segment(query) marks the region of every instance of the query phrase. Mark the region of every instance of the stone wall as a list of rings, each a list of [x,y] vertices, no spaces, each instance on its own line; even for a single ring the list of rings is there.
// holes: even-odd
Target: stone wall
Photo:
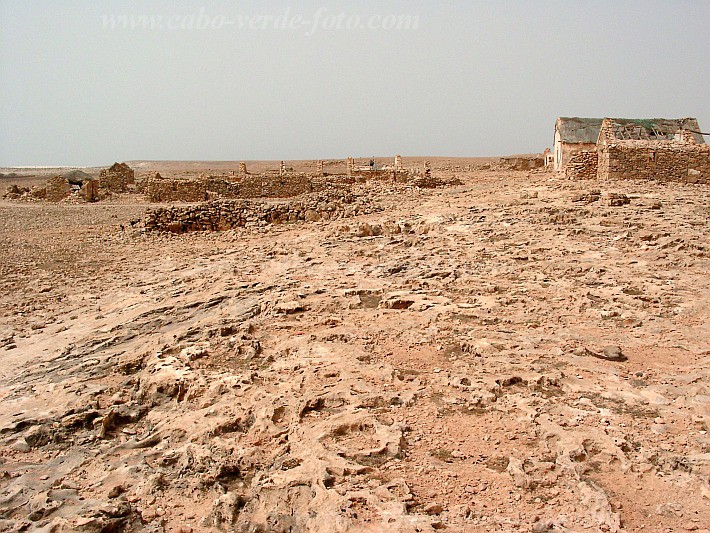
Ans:
[[[570,143],[562,142],[559,147],[560,152],[558,156],[559,160],[557,168],[562,171],[571,158],[576,154],[583,151],[596,151],[596,143]]]
[[[57,175],[47,180],[45,187],[46,193],[45,198],[52,202],[58,202],[68,197],[72,192],[72,188],[67,179]]]
[[[99,177],[99,186],[104,189],[116,192],[122,192],[126,191],[127,187],[135,182],[135,173],[126,163],[114,163],[110,168],[102,170]]]
[[[237,181],[214,177],[207,177],[203,179],[165,179],[158,177],[148,177],[143,184],[143,190],[146,198],[152,202],[195,202],[204,201],[216,196],[224,198],[287,198],[318,190],[324,186],[324,181],[315,178],[308,174],[290,174],[282,176],[277,176],[250,174]]]
[[[319,192],[306,195],[296,200],[257,201],[253,200],[222,200],[207,202],[191,206],[175,206],[155,209],[148,212],[144,221],[145,228],[150,231],[165,231],[175,233],[181,233],[195,231],[215,231],[247,227],[257,227],[272,224],[306,221],[330,220],[370,213],[381,210],[364,197],[353,194],[342,188],[330,188]]]
[[[201,180],[166,179],[151,177],[145,180],[143,184],[143,191],[145,198],[151,202],[161,203],[182,202],[199,202],[207,199],[207,194],[206,183]]]
[[[388,181],[400,183],[410,183],[422,187],[437,187],[447,184],[430,176],[428,180],[422,180],[421,174],[407,169],[381,169],[383,170],[352,171],[351,175],[336,175],[322,176],[318,174],[298,173],[291,173],[281,176],[274,174],[248,174],[241,178],[229,179],[222,177],[206,177],[199,179],[166,179],[157,175],[146,177],[141,186],[143,192],[147,200],[158,203],[187,202],[199,202],[217,198],[290,198],[308,193],[320,191],[327,187],[359,182],[376,181]]]
[[[612,143],[604,147],[599,154],[598,178],[603,180],[608,179],[653,179],[661,181],[675,181],[687,183],[710,183],[710,145],[697,145],[657,141],[624,140]]]
[[[354,168],[349,176],[354,178],[359,182],[365,182],[369,180],[403,182],[408,181],[410,175],[407,170],[402,170],[396,171],[393,169],[384,169],[370,170],[369,168],[365,170],[355,169]]]
[[[500,165],[505,168],[512,170],[518,170],[522,171],[535,169],[544,167],[545,161],[544,157],[540,156],[535,156],[533,157],[505,157],[500,159]]]
[[[274,177],[256,174],[247,176],[238,183],[239,187],[239,192],[238,196],[244,198],[259,198],[263,197],[274,198],[288,198],[316,190],[317,186],[310,174],[302,173],[290,174]]]
[[[572,155],[564,169],[566,179],[597,179],[598,163],[598,155],[596,151],[582,151]]]

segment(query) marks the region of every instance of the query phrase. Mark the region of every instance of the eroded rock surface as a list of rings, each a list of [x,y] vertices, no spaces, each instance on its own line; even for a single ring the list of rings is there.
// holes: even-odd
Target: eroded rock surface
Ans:
[[[89,531],[542,531],[702,531],[710,522],[710,414],[708,322],[708,187],[681,184],[568,182],[542,173],[487,171],[457,173],[462,185],[440,189],[378,185],[368,194],[383,210],[342,220],[322,220],[180,235],[145,233],[129,224],[146,206],[123,204],[71,206],[0,204],[2,254],[0,347],[0,530]]]

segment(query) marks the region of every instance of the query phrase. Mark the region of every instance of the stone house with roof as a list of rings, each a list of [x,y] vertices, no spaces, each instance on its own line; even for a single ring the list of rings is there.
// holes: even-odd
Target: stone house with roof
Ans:
[[[563,171],[574,155],[584,151],[595,151],[604,118],[559,117],[556,122],[553,152],[554,170]],[[626,139],[634,138],[660,140],[673,140],[674,135],[681,129],[696,132],[701,132],[697,120],[693,118],[671,119],[630,119],[616,118],[611,120],[620,126],[619,135]],[[697,144],[704,144],[703,136],[698,133],[694,133]]]
[[[555,128],[554,143],[552,152],[553,158],[553,169],[556,171],[563,171],[573,154],[585,151],[594,151],[603,119],[599,118],[561,117],[556,120]]]
[[[677,181],[687,183],[710,183],[710,146],[704,142],[697,120],[688,118],[675,121],[660,119],[643,119],[629,120],[605,118],[602,123],[596,146],[597,158],[597,178],[602,180],[624,178],[653,179],[664,181]]]
[[[557,120],[555,129],[554,168],[565,172],[567,178],[584,179],[596,179],[635,178],[696,183],[710,183],[710,147],[705,143],[697,120],[693,118],[669,119],[656,118],[650,119],[594,118],[562,117]]]

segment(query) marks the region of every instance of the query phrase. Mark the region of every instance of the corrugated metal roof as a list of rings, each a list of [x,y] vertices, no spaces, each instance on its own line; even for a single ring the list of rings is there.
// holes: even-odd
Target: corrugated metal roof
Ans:
[[[556,121],[556,128],[563,142],[574,143],[596,143],[603,119],[597,118],[561,117]],[[697,119],[693,118],[671,119],[656,118],[646,119],[635,119],[611,118],[614,122],[623,126],[635,125],[643,128],[650,132],[654,130],[672,136],[682,128],[699,133],[700,129]],[[704,144],[703,136],[698,133],[693,133],[697,143]]]

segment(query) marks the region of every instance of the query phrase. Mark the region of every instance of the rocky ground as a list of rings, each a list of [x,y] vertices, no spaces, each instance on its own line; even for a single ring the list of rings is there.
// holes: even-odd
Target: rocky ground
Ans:
[[[464,185],[430,190],[373,185],[368,196],[382,211],[332,222],[294,223],[217,232],[170,235],[142,231],[128,223],[149,208],[136,197],[89,205],[0,204],[0,531],[241,531],[248,532],[442,531],[707,531],[710,526],[710,375],[708,187],[668,183],[565,181],[551,174],[483,170],[456,174]]]

